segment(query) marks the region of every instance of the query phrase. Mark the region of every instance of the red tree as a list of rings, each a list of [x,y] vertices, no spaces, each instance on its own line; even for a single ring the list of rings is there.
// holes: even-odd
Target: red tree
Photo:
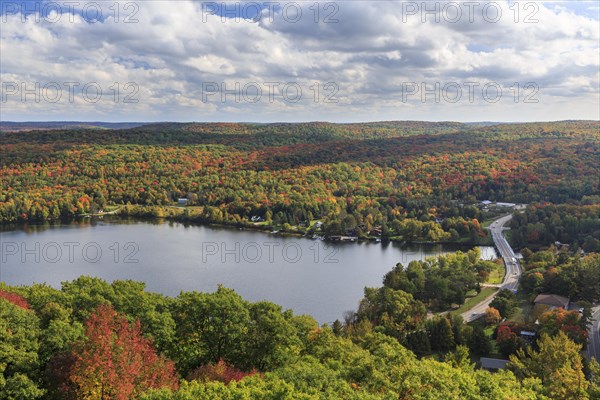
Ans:
[[[133,398],[146,389],[153,388],[167,387],[175,389],[179,386],[173,362],[157,355],[151,343],[142,336],[139,320],[132,324],[128,323],[125,317],[116,313],[110,305],[100,305],[85,323],[85,339],[76,345],[73,352],[74,362],[70,372],[69,378],[78,398],[87,399],[107,399],[124,400]]]
[[[513,338],[516,338],[516,334],[512,331],[511,327],[507,325],[502,324],[498,326],[497,331],[497,342],[503,342],[509,340],[513,340]]]
[[[0,291],[0,298],[3,298],[17,306],[18,306],[25,309],[29,309],[29,305],[26,299],[22,296],[18,294],[1,290]]]
[[[515,352],[519,346],[519,341],[517,335],[513,331],[509,325],[504,324],[500,324],[497,329],[496,334],[496,340],[501,353],[507,357]]]

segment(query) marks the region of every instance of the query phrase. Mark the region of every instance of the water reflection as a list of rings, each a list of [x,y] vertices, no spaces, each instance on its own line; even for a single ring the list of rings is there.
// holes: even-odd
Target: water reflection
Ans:
[[[175,222],[127,220],[107,217],[101,220],[91,219],[35,225],[4,226],[0,235],[2,244],[2,261],[0,265],[0,279],[12,285],[39,283],[45,282],[54,287],[60,287],[61,282],[83,275],[95,276],[111,281],[118,279],[131,279],[145,282],[148,290],[176,296],[183,290],[213,291],[219,283],[232,288],[250,301],[269,300],[300,313],[312,314],[319,322],[329,322],[342,317],[344,311],[356,308],[365,286],[380,286],[383,276],[398,262],[407,265],[410,261],[467,248],[437,244],[403,245],[396,243],[328,243],[301,237],[277,235],[234,228],[187,225]],[[483,258],[495,257],[494,247],[481,247]]]

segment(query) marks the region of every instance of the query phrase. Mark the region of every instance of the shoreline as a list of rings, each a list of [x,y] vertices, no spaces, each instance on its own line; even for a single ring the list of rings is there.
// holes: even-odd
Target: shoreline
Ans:
[[[106,215],[109,219],[125,221],[150,222],[175,222],[188,225],[234,229],[261,232],[273,235],[277,235],[293,237],[300,237],[312,240],[321,240],[327,243],[373,243],[386,244],[391,243],[403,245],[449,245],[461,247],[488,246],[494,246],[491,237],[489,242],[455,241],[422,241],[424,240],[411,241],[392,237],[388,240],[383,240],[379,237],[356,237],[352,240],[332,240],[319,235],[320,239],[314,239],[305,233],[300,232],[280,231],[282,230],[273,231],[274,227],[271,225],[265,225],[257,226],[250,222],[250,225],[242,223],[222,223],[204,222],[181,218],[177,216],[153,217],[148,216],[124,215],[116,211],[99,214],[88,214],[65,218],[52,219],[41,221],[0,222],[0,232],[7,232],[16,230],[20,227],[29,226],[60,225],[87,221],[91,222],[103,221]],[[6,229],[8,226],[13,228]]]

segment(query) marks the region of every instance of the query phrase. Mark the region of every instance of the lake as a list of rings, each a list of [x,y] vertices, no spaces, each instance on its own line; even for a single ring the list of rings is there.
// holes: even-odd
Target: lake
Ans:
[[[118,279],[129,279],[145,282],[147,290],[175,297],[182,291],[214,291],[219,283],[231,288],[249,301],[268,300],[294,310],[296,314],[310,314],[321,323],[342,319],[344,311],[355,310],[366,286],[381,286],[383,276],[399,261],[405,265],[412,261],[457,250],[457,246],[437,245],[408,245],[372,243],[329,243],[318,240],[230,228],[189,225],[171,222],[147,222],[106,219],[65,224],[19,226],[0,233],[1,250],[0,279],[10,285],[27,285],[44,282],[58,289],[63,281],[71,280],[81,275],[97,276],[111,282]],[[482,257],[487,259],[496,257],[495,248],[482,245]]]

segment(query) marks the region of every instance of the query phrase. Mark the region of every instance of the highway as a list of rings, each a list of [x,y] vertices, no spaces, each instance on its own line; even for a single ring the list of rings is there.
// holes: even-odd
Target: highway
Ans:
[[[516,290],[519,284],[519,280],[521,276],[521,268],[512,249],[506,240],[503,234],[504,226],[512,219],[512,215],[508,215],[498,219],[491,224],[489,228],[491,232],[494,243],[501,256],[504,261],[506,272],[502,283],[499,289],[505,289]],[[461,315],[465,322],[470,322],[482,316],[495,296],[495,294],[493,294],[469,310]]]
[[[518,289],[519,281],[521,274],[521,268],[518,259],[515,263],[516,257],[514,252],[506,240],[503,234],[504,227],[511,219],[513,215],[508,215],[498,219],[489,226],[494,243],[504,261],[506,268],[505,276],[502,283],[499,287],[512,290]],[[600,306],[597,306],[592,309],[592,322],[589,328],[589,335],[588,358],[595,357],[598,362],[600,362]],[[470,322],[482,316],[495,296],[495,293],[478,304],[470,310],[460,315],[466,322]]]
[[[589,335],[589,339],[588,354],[589,358],[595,357],[598,362],[600,362],[600,335],[599,331],[600,327],[600,305],[592,309],[592,323],[590,326]]]

